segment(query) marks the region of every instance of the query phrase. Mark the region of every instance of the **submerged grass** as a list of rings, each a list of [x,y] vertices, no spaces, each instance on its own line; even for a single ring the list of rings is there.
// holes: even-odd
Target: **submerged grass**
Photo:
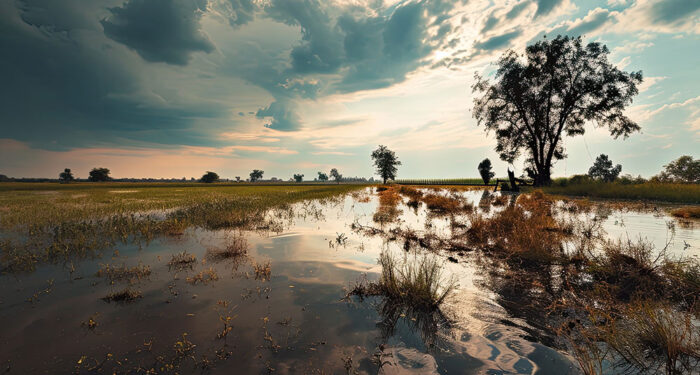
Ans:
[[[272,227],[266,222],[265,213],[270,209],[309,199],[326,199],[341,196],[348,192],[361,189],[361,185],[283,186],[220,185],[206,186],[190,184],[176,185],[154,184],[123,184],[130,188],[128,193],[118,194],[113,192],[123,186],[118,183],[96,184],[9,184],[0,185],[0,235],[0,271],[7,272],[33,271],[37,264],[47,262],[58,262],[95,255],[95,251],[106,248],[120,242],[146,242],[160,235],[182,235],[187,227],[200,227],[210,229],[241,227]]]
[[[107,264],[102,264],[96,275],[98,277],[105,277],[110,283],[119,282],[127,282],[131,283],[149,277],[151,273],[151,267],[140,264],[133,267],[128,267],[123,264],[120,266],[114,266]]]
[[[700,206],[685,206],[671,211],[671,214],[676,217],[689,219],[687,218],[700,218]]]

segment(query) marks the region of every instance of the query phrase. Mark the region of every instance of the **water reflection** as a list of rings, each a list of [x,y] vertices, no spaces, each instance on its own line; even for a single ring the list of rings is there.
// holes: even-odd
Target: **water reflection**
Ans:
[[[182,372],[303,374],[316,372],[373,374],[412,373],[562,374],[574,373],[572,360],[556,351],[562,346],[545,330],[544,313],[550,301],[561,293],[559,269],[547,269],[506,277],[498,269],[516,270],[518,265],[504,263],[492,268],[466,256],[457,263],[446,262],[443,269],[459,278],[459,288],[447,302],[445,310],[425,311],[377,297],[351,303],[341,301],[346,288],[364,275],[375,279],[382,270],[377,261],[381,252],[404,252],[404,243],[350,228],[354,222],[365,226],[392,225],[423,235],[428,232],[447,238],[460,232],[469,215],[432,215],[422,204],[408,209],[406,200],[381,203],[376,196],[365,193],[325,202],[308,202],[267,212],[264,226],[255,231],[239,233],[249,243],[246,256],[229,258],[207,257],[207,250],[226,248],[232,234],[228,231],[187,230],[182,236],[157,239],[144,246],[120,244],[103,252],[102,258],[77,261],[73,266],[45,265],[30,275],[0,275],[0,357],[9,373],[90,373],[118,371],[146,372],[150,367]],[[610,210],[595,213],[610,237],[645,234],[656,243],[666,241],[668,216]],[[95,276],[102,264],[133,266],[141,264],[151,268],[150,276],[128,282],[109,283]],[[700,242],[692,227],[678,227],[671,249],[683,254],[698,254]],[[496,212],[504,208],[491,203],[499,194],[486,191],[449,192],[466,197],[482,212]],[[143,296],[134,303],[116,305],[103,302],[100,298],[128,286]],[[219,279],[193,285],[186,279],[212,267]],[[183,267],[168,266],[173,255],[186,252],[197,259]],[[255,266],[269,262],[269,277],[256,278]],[[340,244],[335,239],[341,234],[346,238]],[[91,318],[96,325],[89,329]]]

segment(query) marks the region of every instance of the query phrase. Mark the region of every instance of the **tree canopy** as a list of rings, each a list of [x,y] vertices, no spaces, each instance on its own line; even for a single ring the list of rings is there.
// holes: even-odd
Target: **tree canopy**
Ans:
[[[488,185],[489,181],[495,176],[495,174],[492,170],[492,166],[491,161],[487,158],[478,164],[478,170],[483,180],[485,185]]]
[[[93,168],[89,173],[89,175],[88,180],[94,182],[102,182],[107,181],[110,179],[109,174],[110,174],[110,170],[106,168],[100,168]]]
[[[393,151],[389,150],[385,145],[379,145],[377,149],[373,151],[371,155],[376,169],[376,173],[382,177],[384,184],[388,180],[393,180],[396,178],[397,170],[397,166],[402,165]]]
[[[613,162],[609,160],[608,155],[602,154],[597,157],[592,167],[589,169],[588,174],[591,178],[601,180],[607,182],[611,182],[617,179],[623,167],[619,164],[613,168]]]
[[[200,181],[206,183],[210,183],[217,182],[219,179],[219,175],[214,172],[208,171],[201,177]]]
[[[642,81],[642,72],[623,72],[609,62],[607,47],[598,43],[590,43],[584,46],[580,37],[559,36],[552,40],[543,40],[527,47],[524,58],[512,50],[505,53],[499,60],[494,84],[479,76],[472,90],[478,95],[474,102],[473,114],[479,125],[485,126],[487,132],[494,131],[497,142],[496,150],[502,160],[512,163],[525,151],[526,163],[537,185],[551,184],[551,169],[554,162],[566,157],[562,137],[585,134],[585,123],[592,122],[597,126],[607,128],[614,138],[625,137],[641,128],[636,123],[623,114],[625,107],[632,103],[632,98],[639,92],[637,87]]]
[[[64,171],[59,174],[59,180],[62,182],[66,183],[70,182],[74,180],[74,177],[70,168],[65,168]]]
[[[254,182],[262,178],[264,173],[264,171],[256,169],[250,173],[250,181],[253,182]]]
[[[318,174],[318,180],[321,181],[328,181],[329,178],[327,174],[319,171]]]
[[[662,181],[668,181],[686,183],[700,183],[700,159],[694,160],[692,156],[684,155],[664,166],[664,170],[656,177]]]
[[[336,168],[332,168],[330,172],[330,176],[338,183],[342,180],[342,174],[340,174]]]
[[[296,183],[297,182],[302,182],[303,180],[304,175],[302,174],[294,174],[293,177]]]

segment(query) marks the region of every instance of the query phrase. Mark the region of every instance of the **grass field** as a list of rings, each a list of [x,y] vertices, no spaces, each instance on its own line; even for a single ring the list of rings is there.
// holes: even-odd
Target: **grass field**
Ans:
[[[245,227],[258,229],[270,226],[265,215],[269,209],[311,199],[324,199],[338,197],[364,186],[355,184],[323,185],[287,185],[179,184],[85,183],[67,185],[40,183],[0,183],[0,270],[11,271],[33,270],[37,263],[65,261],[72,258],[89,256],[96,250],[107,248],[118,242],[131,242],[148,241],[158,235],[180,235],[188,226],[211,229]]]
[[[586,182],[588,183],[570,184],[566,186],[553,186],[541,188],[545,193],[557,195],[564,195],[612,199],[635,200],[656,201],[677,203],[700,204],[700,185],[696,184],[650,183],[636,184],[627,184],[596,182]]]

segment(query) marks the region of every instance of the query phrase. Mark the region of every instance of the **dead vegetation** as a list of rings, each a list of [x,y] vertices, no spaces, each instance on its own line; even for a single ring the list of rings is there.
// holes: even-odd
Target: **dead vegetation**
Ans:
[[[700,218],[700,206],[685,206],[672,210],[671,214],[676,217],[688,219],[691,218]]]
[[[106,278],[110,283],[123,282],[133,283],[149,277],[151,273],[151,268],[142,264],[137,265],[132,267],[128,267],[123,264],[119,266],[114,266],[107,264],[102,264],[96,275],[97,277]]]
[[[271,263],[268,261],[264,263],[254,263],[253,266],[255,278],[257,280],[265,281],[269,281],[271,277]]]
[[[127,303],[136,301],[138,299],[142,298],[142,295],[140,291],[133,290],[129,288],[127,288],[120,291],[111,293],[101,299],[107,302]]]
[[[174,270],[180,271],[190,269],[188,270],[192,270],[197,262],[196,256],[186,251],[185,251],[171,255],[171,259],[168,263],[169,269]]]
[[[213,267],[203,270],[196,274],[190,277],[186,277],[186,282],[192,285],[203,284],[207,284],[210,282],[219,280],[219,275]]]
[[[247,256],[249,245],[246,239],[240,234],[235,234],[227,238],[224,248],[208,248],[205,256],[207,260],[217,262],[221,261],[241,258]]]

